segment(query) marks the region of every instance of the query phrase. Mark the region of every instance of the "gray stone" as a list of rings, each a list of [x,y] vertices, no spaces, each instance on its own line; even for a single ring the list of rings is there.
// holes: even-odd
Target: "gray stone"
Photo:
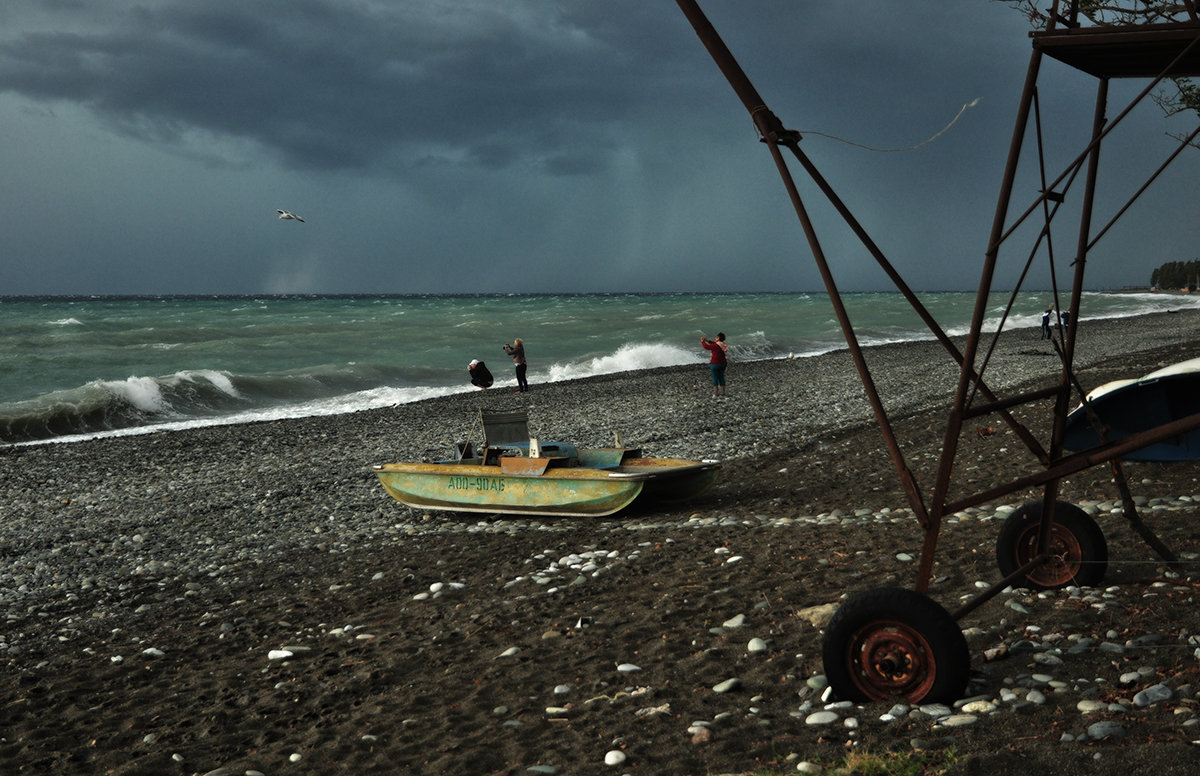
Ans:
[[[1160,683],[1149,687],[1136,694],[1133,700],[1136,707],[1143,707],[1172,699],[1174,695],[1171,689],[1165,685]]]
[[[948,717],[952,712],[951,708],[943,704],[937,703],[931,704],[923,704],[919,706],[919,711],[932,717]]]
[[[978,720],[977,715],[964,713],[962,714],[954,714],[941,720],[939,724],[944,727],[963,727],[975,724]]]
[[[1088,738],[1092,740],[1102,740],[1108,738],[1124,738],[1127,734],[1126,729],[1118,723],[1113,721],[1100,721],[1088,726],[1087,733]]]
[[[727,693],[742,688],[742,680],[736,677],[732,677],[719,683],[713,687],[713,691],[719,694]]]

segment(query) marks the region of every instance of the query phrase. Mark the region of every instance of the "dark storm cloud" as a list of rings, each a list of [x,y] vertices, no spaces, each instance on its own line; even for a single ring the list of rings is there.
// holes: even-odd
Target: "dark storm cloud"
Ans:
[[[0,47],[0,88],[37,100],[62,100],[83,104],[126,133],[173,140],[192,130],[254,141],[278,153],[290,165],[323,169],[358,168],[388,160],[404,165],[431,156],[495,167],[517,164],[535,155],[546,173],[571,174],[596,170],[608,130],[638,111],[656,73],[678,77],[653,62],[657,48],[644,43],[679,37],[660,34],[665,14],[646,14],[644,2],[555,3],[549,13],[544,3],[360,3],[323,0],[216,1],[200,3],[168,3],[113,8],[103,23],[85,31],[30,31],[5,39]]]
[[[437,292],[811,289],[821,287],[792,208],[746,112],[675,4],[667,0],[144,0],[0,0],[0,117],[8,142],[0,147],[0,256],[0,290],[25,293]],[[1030,50],[1027,21],[998,0],[857,0],[852,4],[802,0],[701,0],[702,6],[773,112],[804,135],[803,148],[913,286],[924,289],[973,288]],[[799,182],[845,289],[889,287],[836,216],[802,177]],[[1094,88],[1047,62],[1042,113],[1075,116],[1086,138]],[[981,98],[950,131],[915,153],[881,154],[832,140],[828,135],[879,148],[904,148],[929,139],[974,98]],[[1194,233],[1166,245],[1164,228],[1154,233],[1154,263],[1193,249]],[[304,229],[277,229],[277,207],[305,214]],[[1154,142],[1104,155],[1124,165]],[[1123,285],[1129,273],[1112,272],[1101,285]],[[1073,135],[1056,128],[1046,134],[1055,146]],[[1132,249],[1146,254],[1145,229],[1138,229]],[[1161,117],[1153,116],[1150,136],[1162,136]]]

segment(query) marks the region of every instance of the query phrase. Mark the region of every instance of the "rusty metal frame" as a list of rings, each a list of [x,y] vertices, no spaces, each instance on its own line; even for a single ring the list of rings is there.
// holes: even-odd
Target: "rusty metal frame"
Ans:
[[[1117,459],[1137,450],[1200,427],[1200,413],[1074,454],[1065,454],[1063,444],[1073,388],[1079,388],[1072,369],[1077,326],[1071,326],[1054,341],[1063,365],[1057,385],[1000,397],[983,380],[987,359],[980,360],[985,314],[1002,244],[1039,207],[1050,221],[1050,206],[1063,200],[1056,188],[1086,171],[1068,307],[1072,321],[1078,321],[1088,251],[1112,224],[1111,220],[1093,239],[1091,226],[1102,140],[1165,78],[1200,74],[1200,20],[1189,0],[1190,21],[1123,28],[1080,28],[1077,0],[1054,0],[1047,30],[1032,35],[1032,51],[984,260],[969,332],[961,352],[916,296],[800,147],[801,134],[789,128],[771,111],[694,0],[676,2],[749,113],[776,166],[800,222],[896,472],[925,536],[914,587],[923,594],[928,591],[941,523],[945,516],[1027,488],[1043,487],[1043,506],[1036,557],[1021,569],[968,601],[952,615],[960,618],[1045,561],[1060,479],[1100,464],[1109,462],[1122,489],[1131,523],[1135,518]],[[924,493],[905,458],[817,234],[782,150],[790,153],[957,364],[959,375],[931,494]],[[1010,225],[1007,220],[1019,161],[1037,99],[1037,81],[1045,55],[1098,77],[1091,139],[1073,162],[1053,181],[1044,185],[1040,196]],[[1016,433],[1042,469],[984,491],[949,501],[954,464],[965,420],[994,413]],[[1053,422],[1048,446],[1044,446],[1009,410],[1045,399],[1054,399]],[[1150,77],[1150,84],[1113,120],[1106,119],[1110,78]],[[1199,126],[1118,212],[1115,221],[1199,132]],[[1148,529],[1135,525],[1149,542]]]

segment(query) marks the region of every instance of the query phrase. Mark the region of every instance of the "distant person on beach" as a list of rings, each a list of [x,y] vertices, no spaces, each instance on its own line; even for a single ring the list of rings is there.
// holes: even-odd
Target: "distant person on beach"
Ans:
[[[527,365],[522,338],[515,338],[511,347],[507,342],[504,346],[505,352],[513,358],[517,383],[517,388],[516,393],[528,392],[528,384],[526,379]]]
[[[493,376],[483,362],[479,360],[472,360],[468,367],[470,382],[482,390],[485,390],[493,385],[494,380]]]
[[[1052,339],[1051,327],[1050,325],[1053,309],[1051,305],[1042,315],[1041,324],[1042,330],[1040,339],[1045,340]]]
[[[726,388],[725,376],[727,361],[727,354],[728,346],[725,341],[725,336],[724,332],[719,332],[714,340],[710,340],[706,337],[702,337],[701,342],[702,347],[711,352],[709,365],[713,387],[713,397],[724,396]]]
[[[1061,312],[1059,317],[1063,330],[1064,338],[1069,330],[1069,328],[1071,315],[1069,310]]]

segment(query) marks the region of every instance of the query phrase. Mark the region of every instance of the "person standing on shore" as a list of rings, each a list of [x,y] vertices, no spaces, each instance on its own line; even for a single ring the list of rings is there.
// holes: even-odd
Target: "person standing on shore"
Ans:
[[[1053,306],[1049,306],[1046,311],[1042,314],[1041,323],[1042,330],[1040,339],[1045,340],[1052,339],[1052,336],[1050,324],[1053,310]]]
[[[1059,317],[1063,330],[1064,337],[1066,336],[1069,330],[1070,320],[1071,315],[1069,310],[1061,312]]]
[[[727,361],[727,354],[728,346],[725,341],[725,336],[724,332],[719,332],[714,340],[710,340],[706,337],[702,337],[701,342],[702,347],[711,352],[709,365],[713,387],[713,397],[725,396],[726,387],[725,376]]]
[[[475,359],[469,363],[468,370],[470,378],[470,382],[484,391],[493,384],[494,379],[490,371],[482,361]]]
[[[528,392],[528,385],[526,377],[527,365],[522,338],[515,338],[511,347],[508,343],[504,345],[505,352],[513,358],[517,383],[517,388],[516,393]]]

